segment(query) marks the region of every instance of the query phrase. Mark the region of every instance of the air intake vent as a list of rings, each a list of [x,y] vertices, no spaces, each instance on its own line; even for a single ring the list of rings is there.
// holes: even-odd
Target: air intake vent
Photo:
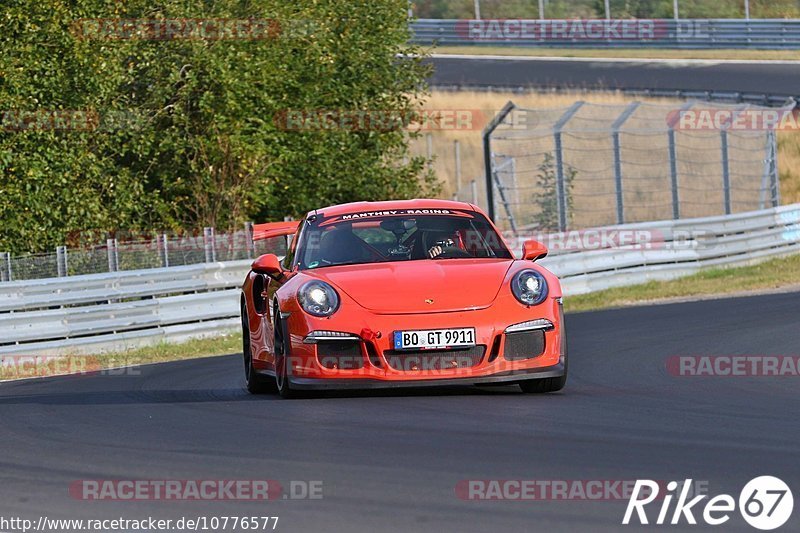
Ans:
[[[352,340],[335,340],[333,341],[319,341],[317,344],[317,354],[320,364],[324,367],[329,369],[352,370],[363,368],[364,360],[361,350],[361,345],[360,341]]]
[[[540,355],[544,352],[545,344],[545,332],[541,330],[528,331],[506,334],[504,350],[504,358],[511,361],[528,359],[536,357]]]

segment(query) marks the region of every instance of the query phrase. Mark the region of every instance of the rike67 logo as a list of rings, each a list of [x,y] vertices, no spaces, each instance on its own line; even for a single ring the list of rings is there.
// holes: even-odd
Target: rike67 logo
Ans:
[[[698,505],[709,495],[702,494],[689,499],[692,480],[688,479],[680,485],[675,481],[669,482],[666,487],[666,494],[659,494],[659,483],[651,480],[637,480],[627,506],[622,525],[630,524],[635,512],[640,524],[645,525],[650,523],[645,507],[657,499],[661,499],[661,506],[655,524],[659,525],[668,524],[676,525],[685,520],[689,524],[697,524],[695,513],[700,514],[703,521],[709,525],[721,525],[726,523],[737,508],[737,503],[732,495],[723,494],[712,497],[702,505]],[[738,500],[738,509],[745,521],[753,527],[762,530],[773,530],[785,524],[790,518],[793,508],[793,495],[787,484],[780,479],[772,476],[760,476],[749,481],[740,492]],[[670,517],[671,506],[675,495],[677,500]]]

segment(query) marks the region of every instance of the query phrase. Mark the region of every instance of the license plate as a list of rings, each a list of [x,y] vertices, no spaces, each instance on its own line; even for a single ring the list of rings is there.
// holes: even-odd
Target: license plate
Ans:
[[[416,330],[404,331],[394,331],[393,346],[395,350],[420,349],[430,349],[456,347],[468,347],[475,346],[475,328],[457,328],[453,329]]]

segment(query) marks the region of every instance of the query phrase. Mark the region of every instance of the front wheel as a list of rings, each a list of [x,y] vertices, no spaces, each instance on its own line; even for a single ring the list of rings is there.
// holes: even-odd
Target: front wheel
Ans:
[[[261,394],[270,392],[274,392],[273,382],[258,374],[253,367],[249,327],[246,308],[243,305],[241,310],[242,324],[242,346],[245,376],[245,383],[247,391],[252,394]]]
[[[564,375],[559,377],[526,380],[518,383],[521,390],[525,393],[546,393],[559,391],[565,386],[567,378],[566,370]]]
[[[561,338],[561,352],[564,358],[564,375],[557,377],[527,380],[518,383],[521,390],[525,393],[543,393],[556,392],[564,388],[567,380],[568,372],[568,359],[567,340],[564,321],[563,312],[560,310]]]
[[[298,391],[292,388],[289,379],[289,365],[286,344],[284,341],[284,336],[279,311],[275,311],[274,330],[275,340],[274,344],[275,358],[275,387],[282,398],[288,399],[297,398],[299,395]]]

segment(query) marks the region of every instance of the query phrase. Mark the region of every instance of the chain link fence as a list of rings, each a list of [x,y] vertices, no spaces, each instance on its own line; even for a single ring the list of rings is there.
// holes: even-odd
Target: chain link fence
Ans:
[[[87,247],[71,248],[61,245],[52,253],[13,256],[6,252],[0,253],[0,281],[27,280],[131,270],[180,266],[195,264],[252,259],[266,253],[286,254],[286,239],[280,238],[253,240],[253,224],[247,223],[242,230],[230,233],[217,234],[213,228],[205,228],[202,235],[186,234],[181,235],[157,234],[149,238],[110,238],[105,243]]]
[[[553,109],[519,109],[510,102],[497,117],[496,129],[485,132],[484,145],[488,161],[486,182],[481,183],[489,212],[502,229],[513,231],[560,231],[625,223],[719,215],[761,209],[779,204],[776,134],[774,122],[792,118],[793,101],[779,109],[755,106],[688,102],[681,106],[632,102],[627,105],[591,104],[579,101],[568,107]]]

